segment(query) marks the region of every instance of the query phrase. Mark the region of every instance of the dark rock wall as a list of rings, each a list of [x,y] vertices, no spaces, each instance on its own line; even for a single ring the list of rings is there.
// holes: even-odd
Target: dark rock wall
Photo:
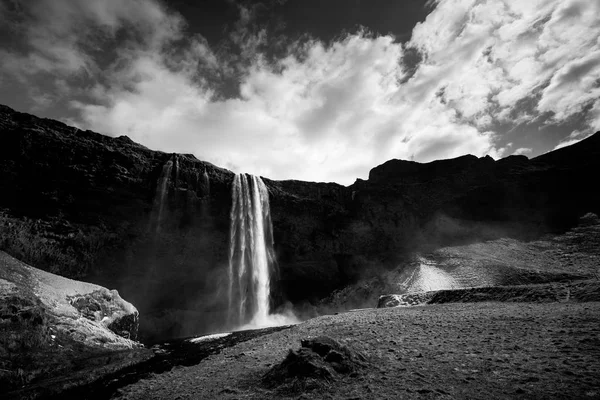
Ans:
[[[223,323],[227,276],[231,172],[198,160],[193,155],[177,155],[149,150],[125,137],[111,138],[89,131],[81,131],[56,121],[41,119],[0,106],[0,248],[31,264],[65,276],[87,280],[117,290],[140,310],[140,333],[147,340],[168,336],[188,335],[220,329]],[[549,230],[561,230],[573,225],[584,212],[599,212],[599,197],[594,187],[600,164],[600,137],[599,133],[581,143],[531,160],[519,155],[499,160],[469,156],[423,164],[393,159],[373,169],[368,180],[358,180],[349,187],[328,183],[264,180],[269,189],[279,274],[274,285],[273,305],[313,303],[337,289],[383,269],[395,268],[411,250],[509,235],[530,237]],[[158,220],[157,186],[164,166],[170,160],[172,164],[160,224]]]
[[[188,155],[174,155],[149,150],[125,137],[111,138],[89,131],[82,131],[55,121],[41,119],[0,106],[0,128],[3,144],[0,151],[0,248],[37,267],[72,278],[83,279],[116,289],[141,310],[141,337],[177,335],[217,326],[220,307],[218,292],[227,261],[231,172],[198,160]],[[156,196],[158,181],[164,165],[169,159],[174,163],[167,185],[162,222],[158,226]],[[189,310],[200,310],[191,316]],[[205,171],[208,176],[208,186],[204,177]]]

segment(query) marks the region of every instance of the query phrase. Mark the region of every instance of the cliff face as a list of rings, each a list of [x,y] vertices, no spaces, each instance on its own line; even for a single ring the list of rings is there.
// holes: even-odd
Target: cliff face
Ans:
[[[189,155],[171,154],[150,150],[124,137],[111,138],[89,131],[81,131],[52,120],[41,119],[0,106],[0,194],[0,248],[20,259],[45,270],[73,278],[81,278],[116,289],[140,310],[140,333],[144,339],[192,334],[219,329],[223,325],[228,249],[232,173]],[[529,161],[526,157],[510,157],[497,161],[469,156],[423,164],[394,159],[373,169],[367,181],[359,180],[347,188],[337,184],[264,180],[269,190],[279,273],[275,286],[274,305],[312,303],[333,291],[369,274],[397,266],[411,250],[503,236],[533,236],[545,231],[566,229],[587,212],[599,213],[599,200],[592,183],[600,162],[600,134],[582,142]]]
[[[123,137],[113,139],[90,131],[80,131],[56,121],[44,120],[2,107],[0,111],[0,128],[3,144],[0,151],[0,246],[15,257],[50,272],[115,288],[139,307],[142,317],[140,330],[143,337],[184,334],[180,321],[198,321],[199,326],[210,328],[210,321],[203,321],[201,317],[219,305],[214,299],[227,260],[230,196],[229,189],[232,173],[186,155],[173,155],[149,150]],[[184,315],[187,310],[200,310],[199,315]],[[163,176],[169,162],[169,174]],[[160,191],[164,182],[164,196]]]

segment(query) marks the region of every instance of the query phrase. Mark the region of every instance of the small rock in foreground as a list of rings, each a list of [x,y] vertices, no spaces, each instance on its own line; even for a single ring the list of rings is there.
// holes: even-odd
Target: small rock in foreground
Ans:
[[[367,365],[366,358],[360,353],[327,336],[320,336],[315,338],[301,340],[301,348],[297,351],[290,349],[288,355],[282,362],[274,366],[264,375],[262,380],[264,385],[269,388],[278,388],[288,391],[310,390],[316,388],[325,383],[331,382],[344,375],[354,376],[359,370]]]

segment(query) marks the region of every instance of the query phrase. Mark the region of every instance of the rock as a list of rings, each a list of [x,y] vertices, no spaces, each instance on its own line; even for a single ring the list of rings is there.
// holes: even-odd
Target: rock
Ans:
[[[0,294],[5,299],[4,306],[13,311],[19,320],[26,319],[39,322],[46,320],[55,329],[55,335],[67,335],[73,330],[85,329],[93,335],[86,335],[86,341],[94,345],[124,349],[141,346],[130,339],[136,339],[138,326],[138,311],[133,305],[121,298],[116,290],[111,290],[92,284],[72,280],[37,269],[19,261],[0,250],[0,279],[6,282],[2,287]],[[33,319],[34,314],[39,317]]]
[[[121,298],[118,293],[99,286],[61,277],[29,266],[0,251],[0,382],[5,390],[75,372],[71,370],[78,359],[108,355],[105,364],[109,364],[113,353],[116,360],[123,356],[125,351],[141,349],[142,345],[132,340],[136,337],[138,325],[138,312],[135,307]]]
[[[302,389],[309,389],[318,386],[319,382],[324,383],[333,381],[342,375],[353,374],[367,365],[365,356],[341,344],[334,339],[326,336],[319,337],[301,340],[301,348],[296,351],[290,349],[288,355],[281,363],[274,366],[264,375],[262,381],[265,386],[270,388],[279,387]]]
[[[101,322],[104,326],[118,335],[125,338],[134,340],[136,339],[139,326],[139,313],[132,305],[126,302],[121,298],[116,290],[109,291],[103,288],[89,293],[79,294],[67,297],[68,302],[76,309],[80,312],[82,316],[92,321]]]
[[[401,295],[389,294],[388,295],[384,295],[380,296],[378,301],[377,308],[397,307],[401,305]]]
[[[401,294],[403,295],[395,294],[388,294],[380,296],[378,301],[377,308],[399,307],[403,307],[412,306],[423,304],[429,301],[432,292],[420,292],[422,293]]]
[[[587,213],[581,217],[579,221],[579,226],[595,226],[600,224],[600,219],[596,214],[592,213]]]

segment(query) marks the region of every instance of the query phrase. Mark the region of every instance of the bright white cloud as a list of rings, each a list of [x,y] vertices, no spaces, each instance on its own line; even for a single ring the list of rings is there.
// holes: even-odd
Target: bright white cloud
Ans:
[[[552,78],[549,86],[544,89],[538,108],[544,111],[554,111],[556,119],[564,119],[572,115],[580,112],[585,105],[597,102],[600,97],[600,46],[596,46],[597,50],[578,59],[573,60],[566,64],[555,73]],[[600,18],[598,21],[600,25]]]
[[[532,150],[531,148],[518,148],[511,154],[516,155],[522,155],[529,154],[533,151]]]
[[[533,0],[527,2],[515,0],[493,1],[451,0],[442,1],[426,21],[415,28],[412,40],[414,45],[426,51],[428,69],[421,68],[421,72],[431,78],[432,86],[439,86],[440,81],[447,81],[443,97],[464,117],[479,126],[482,117],[503,121],[514,120],[516,113],[520,123],[531,120],[540,112],[554,112],[555,121],[561,121],[581,111],[585,105],[600,98],[598,84],[600,77],[600,1],[573,0],[561,1]],[[522,101],[536,96],[541,97],[534,110],[520,109]]]
[[[584,111],[588,129],[600,126],[599,80],[600,76],[600,1],[440,0],[425,21],[416,26],[408,46],[419,49],[424,59],[413,74],[403,69],[401,60],[406,50],[390,36],[375,36],[362,32],[348,35],[328,45],[314,39],[290,44],[290,54],[271,63],[257,50],[270,40],[266,31],[243,32],[250,16],[242,7],[242,18],[231,38],[241,49],[245,62],[232,64],[218,57],[201,37],[188,39],[175,57],[170,45],[183,37],[183,20],[153,0],[77,2],[65,0],[40,0],[29,12],[37,24],[26,32],[30,53],[18,55],[5,52],[2,68],[24,78],[44,70],[58,76],[81,73],[99,77],[90,92],[94,101],[72,101],[72,106],[81,113],[77,124],[112,135],[124,134],[154,149],[191,153],[222,166],[281,179],[331,180],[349,184],[357,177],[366,177],[370,168],[393,157],[425,161],[467,154],[501,156],[506,150],[498,145],[499,132],[493,132],[498,123],[528,122],[543,112],[550,112],[557,123]],[[233,69],[241,71],[240,98],[222,99],[207,82],[206,74]],[[115,60],[99,75],[93,47],[106,40],[114,40],[122,29],[140,33],[118,43]],[[513,154],[530,153],[530,148],[518,148]]]
[[[587,116],[589,125],[591,129],[593,132],[598,131],[600,131],[600,102],[596,101],[593,106],[589,112]]]
[[[594,133],[590,132],[584,132],[577,130],[575,130],[566,138],[560,142],[555,146],[553,150],[555,150],[572,145],[581,141],[589,137]]]
[[[209,91],[192,84],[192,71],[170,71],[157,58],[145,59],[132,64],[127,75],[134,73],[146,77],[135,85],[134,90],[100,90],[99,99],[110,99],[105,106],[76,105],[81,111],[84,122],[97,129],[114,134],[126,134],[152,147],[173,151],[190,151],[215,163],[277,178],[296,178],[312,180],[335,180],[351,183],[360,173],[363,177],[371,167],[392,157],[409,158],[425,161],[469,153],[498,155],[491,144],[493,135],[459,122],[455,111],[446,107],[433,98],[412,97],[410,85],[402,88],[399,82],[404,74],[398,61],[402,55],[402,47],[390,37],[371,37],[356,33],[329,47],[317,42],[305,44],[300,56],[290,55],[272,66],[259,59],[248,71],[241,85],[241,98],[217,101],[212,99]]]

